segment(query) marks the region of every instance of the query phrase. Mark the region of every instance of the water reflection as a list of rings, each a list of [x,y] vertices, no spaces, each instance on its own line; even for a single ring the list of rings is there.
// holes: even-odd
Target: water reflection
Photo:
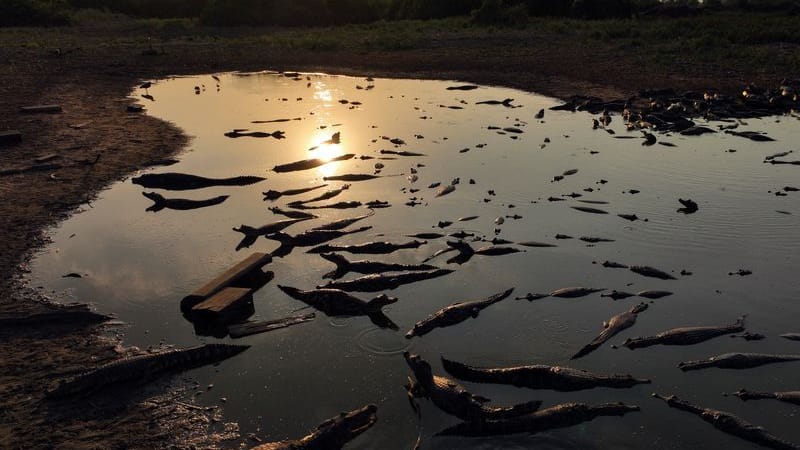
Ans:
[[[621,372],[655,380],[648,388],[561,393],[465,383],[470,390],[503,405],[539,398],[549,405],[570,400],[594,403],[618,401],[641,405],[642,413],[605,419],[535,437],[517,436],[495,440],[434,439],[431,435],[455,422],[423,400],[424,448],[697,448],[723,445],[733,450],[750,447],[648,399],[650,390],[667,390],[765,425],[785,439],[800,442],[791,407],[721,397],[717,393],[747,387],[778,391],[796,389],[797,368],[787,367],[684,375],[674,364],[727,351],[793,352],[786,342],[774,338],[754,343],[722,337],[696,346],[634,351],[611,349],[627,337],[653,334],[675,326],[717,324],[746,312],[754,330],[770,336],[796,330],[800,204],[794,191],[783,198],[767,191],[798,185],[796,167],[762,164],[764,156],[784,151],[800,138],[800,123],[788,118],[777,124],[773,118],[748,120],[748,129],[768,132],[777,142],[756,143],[721,133],[697,137],[669,136],[678,147],[642,147],[639,139],[618,139],[593,127],[590,114],[547,111],[542,121],[534,118],[539,110],[557,104],[553,99],[506,89],[482,87],[468,92],[446,91],[453,83],[413,80],[368,80],[311,74],[296,81],[276,73],[220,75],[220,89],[193,93],[196,84],[214,85],[208,76],[155,82],[146,92],[159,100],[148,104],[149,113],[177,124],[195,139],[179,164],[149,172],[181,172],[212,177],[265,176],[268,180],[250,186],[209,188],[180,195],[196,200],[228,195],[226,202],[199,210],[144,213],[151,204],[139,188],[125,181],[108,190],[91,210],[75,216],[53,232],[53,243],[33,262],[32,282],[90,302],[132,324],[126,335],[127,343],[193,345],[200,339],[179,311],[180,298],[247,255],[233,251],[243,236],[231,229],[243,224],[256,227],[284,218],[266,210],[318,195],[321,190],[264,202],[262,193],[320,186],[323,177],[351,173],[371,174],[379,161],[384,177],[356,183],[333,201],[387,201],[393,205],[360,222],[374,229],[334,241],[342,245],[376,241],[405,242],[407,234],[467,232],[516,242],[535,241],[557,244],[552,248],[518,247],[526,251],[497,257],[476,256],[460,265],[446,264],[446,254],[431,263],[457,271],[445,277],[399,287],[389,293],[401,299],[384,310],[401,330],[381,330],[364,317],[330,320],[320,314],[314,322],[244,339],[252,349],[218,366],[191,372],[202,384],[215,383],[214,393],[199,400],[211,404],[226,396],[225,416],[266,440],[300,436],[337,412],[377,402],[379,423],[347,448],[407,449],[416,437],[417,425],[402,388],[409,373],[400,353],[411,345],[441,373],[438,355],[477,365],[561,364],[599,372]],[[521,295],[574,286],[597,286],[629,291],[664,288],[676,294],[655,301],[631,328],[581,360],[569,363],[568,357],[596,336],[603,322],[635,299],[614,301],[596,295],[578,299],[505,300],[480,313],[480,317],[409,342],[401,336],[418,320],[455,301],[475,299],[475,292],[497,292],[512,286]],[[254,294],[254,319],[271,320],[294,314],[305,305],[282,294],[276,283],[308,289],[322,283],[331,263],[300,248],[269,266],[276,278]],[[447,246],[444,239],[432,239],[426,245],[385,255],[359,255],[354,258],[415,265]],[[694,274],[675,281],[642,278],[628,271],[602,268],[603,260],[658,267],[676,275],[684,268]],[[360,210],[314,210],[321,218],[292,225],[283,231],[293,235],[328,222],[368,213]],[[311,170],[282,173],[269,171],[273,166],[311,158],[331,159],[349,152],[358,156]],[[285,131],[286,139],[226,138],[224,132],[242,128],[265,132]],[[677,214],[678,197],[697,200],[700,210],[692,215]],[[259,237],[247,251],[274,252],[279,243]],[[432,184],[446,185],[459,178],[455,191],[437,199]],[[611,214],[585,214],[570,206],[601,206]],[[474,103],[512,97],[517,108]],[[387,149],[425,154],[414,157],[380,154]],[[619,136],[628,133],[616,116],[609,126]],[[615,241],[587,244],[579,236],[601,236]],[[748,277],[727,276],[741,267],[754,272]],[[68,272],[87,273],[83,279],[61,279]],[[635,214],[641,219],[630,223],[616,214]],[[572,169],[579,171],[556,182],[554,177]],[[339,188],[345,183],[329,181],[325,190]],[[338,131],[341,143],[326,143]],[[457,218],[480,216],[467,223]],[[523,133],[503,132],[510,126]],[[579,200],[609,202],[591,205]]]

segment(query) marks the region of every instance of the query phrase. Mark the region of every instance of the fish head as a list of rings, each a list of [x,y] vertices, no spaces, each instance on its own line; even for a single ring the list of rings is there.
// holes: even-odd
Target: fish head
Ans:
[[[340,448],[353,439],[374,425],[377,420],[376,412],[377,408],[374,404],[370,404],[358,409],[347,412],[343,412],[338,416],[330,419],[319,425],[317,429],[318,441],[325,448]]]
[[[424,384],[433,380],[432,368],[431,368],[430,364],[418,355],[406,351],[404,354],[404,358],[419,382]]]
[[[398,298],[389,296],[385,294],[380,294],[369,301],[369,305],[380,307],[394,303],[398,301]]]

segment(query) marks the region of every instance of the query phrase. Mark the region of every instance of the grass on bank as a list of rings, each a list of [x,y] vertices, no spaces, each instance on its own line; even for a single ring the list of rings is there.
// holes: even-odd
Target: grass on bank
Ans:
[[[800,37],[794,16],[771,13],[718,12],[691,17],[672,18],[658,17],[590,21],[564,18],[531,18],[512,27],[478,26],[467,16],[436,20],[380,21],[368,24],[304,28],[269,27],[208,27],[193,19],[132,19],[124,16],[90,10],[77,13],[72,27],[36,28],[0,28],[0,47],[80,48],[146,45],[165,46],[176,43],[212,43],[253,46],[281,50],[296,50],[325,52],[344,51],[358,52],[419,50],[461,45],[471,48],[513,47],[520,51],[527,45],[550,45],[554,48],[576,46],[634,57],[648,64],[670,66],[686,61],[732,66],[743,65],[782,67],[785,74],[800,73]]]

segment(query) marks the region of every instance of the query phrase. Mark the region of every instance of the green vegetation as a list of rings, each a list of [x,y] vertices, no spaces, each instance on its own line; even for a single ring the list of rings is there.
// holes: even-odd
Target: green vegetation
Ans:
[[[41,0],[0,0],[0,27],[7,26],[19,26],[42,25],[46,26],[67,24],[69,19],[66,1],[61,0],[57,1]]]
[[[426,20],[460,16],[473,18],[473,22],[480,25],[522,25],[531,17],[544,17],[586,19],[626,19],[648,16],[685,17],[722,9],[755,12],[778,12],[792,14],[800,14],[800,0],[666,0],[1,0],[0,5],[0,26],[57,25],[68,23],[77,11],[89,9],[123,14],[140,18],[186,18],[199,19],[202,24],[216,26],[255,26],[268,25],[291,26],[322,26],[369,23],[384,20]]]

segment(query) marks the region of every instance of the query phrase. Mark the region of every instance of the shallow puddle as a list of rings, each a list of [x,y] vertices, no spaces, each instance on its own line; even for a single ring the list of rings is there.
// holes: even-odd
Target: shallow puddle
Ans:
[[[767,132],[776,142],[758,143],[723,133],[693,137],[657,135],[676,146],[643,146],[640,132],[627,132],[619,115],[609,125],[617,134],[592,129],[591,114],[547,111],[557,100],[508,89],[482,87],[471,91],[447,90],[454,82],[350,78],[311,74],[292,79],[278,74],[259,73],[168,79],[134,92],[151,115],[176,124],[194,138],[177,165],[142,171],[146,173],[180,172],[210,177],[261,176],[268,180],[246,186],[158,192],[168,198],[207,199],[228,194],[226,201],[203,209],[144,211],[154,203],[141,193],[153,191],[124,180],[101,194],[100,200],[53,231],[53,242],[34,260],[31,283],[88,302],[130,324],[125,342],[142,347],[164,343],[186,346],[221,340],[199,336],[179,311],[180,299],[252,251],[274,251],[279,243],[260,237],[250,248],[234,251],[243,235],[231,230],[243,224],[257,227],[283,218],[266,208],[311,198],[344,184],[322,178],[346,174],[373,174],[379,162],[381,178],[354,182],[336,198],[316,203],[387,201],[392,205],[349,227],[373,227],[331,242],[344,245],[370,241],[407,242],[410,234],[467,232],[479,237],[548,243],[555,247],[512,246],[524,251],[502,256],[475,255],[464,264],[448,263],[450,252],[429,262],[456,272],[386,292],[400,300],[382,309],[400,331],[379,328],[366,317],[331,318],[320,312],[312,322],[235,341],[252,345],[245,353],[217,365],[189,372],[201,384],[200,404],[224,404],[226,419],[239,422],[243,436],[254,433],[265,441],[301,436],[337,412],[377,403],[379,423],[347,446],[354,449],[408,449],[416,439],[418,426],[403,387],[410,372],[401,354],[406,350],[421,354],[443,376],[439,355],[481,367],[532,364],[564,365],[604,373],[628,373],[653,380],[652,385],[561,393],[464,382],[471,392],[491,398],[498,406],[541,398],[545,405],[573,401],[593,403],[622,401],[640,406],[643,411],[531,436],[461,439],[431,437],[456,420],[422,400],[423,448],[746,448],[750,445],[649,397],[650,392],[673,393],[702,405],[732,412],[788,440],[800,442],[793,406],[769,400],[747,403],[720,394],[744,388],[760,391],[795,391],[799,365],[789,363],[744,370],[713,369],[683,373],[676,363],[728,352],[800,353],[800,346],[777,335],[799,331],[797,257],[800,246],[800,193],[773,194],[786,186],[800,186],[800,168],[762,163],[767,155],[795,149],[786,159],[799,159],[800,122],[792,117],[750,119],[738,129]],[[299,247],[268,266],[276,278],[254,294],[255,319],[269,320],[312,311],[277,288],[278,284],[312,290],[335,265]],[[514,301],[527,293],[547,293],[571,285],[637,292],[646,289],[670,290],[674,295],[653,301],[635,324],[586,357],[570,362],[569,357],[595,337],[606,320],[644,299],[637,297],[616,301],[599,296]],[[758,342],[723,336],[691,347],[611,348],[629,337],[645,336],[680,326],[729,324],[746,313],[748,330],[769,336]],[[403,335],[418,321],[450,303],[489,296],[515,286],[514,295],[482,311],[479,317],[408,341]],[[343,255],[350,259],[417,264],[446,246],[445,239],[429,239],[425,245],[385,255]],[[309,210],[321,218],[296,224],[283,231],[292,235],[332,221],[368,213],[362,208]],[[357,157],[309,170],[275,173],[272,167],[309,158],[330,159],[350,152]],[[661,268],[679,279],[666,281],[600,265],[604,260]],[[264,202],[262,192],[312,187],[325,183],[328,187]],[[700,207],[696,214],[679,214],[678,198],[692,198]],[[436,191],[458,178],[454,191],[436,198]],[[512,107],[475,103],[513,98]],[[609,214],[590,214],[571,207],[599,208]],[[583,236],[614,240],[592,244],[577,239]],[[380,151],[421,153],[425,156],[403,156]],[[728,275],[740,269],[752,270],[751,276]],[[617,214],[635,214],[639,220],[627,221]],[[83,278],[61,278],[68,273],[81,273]]]

